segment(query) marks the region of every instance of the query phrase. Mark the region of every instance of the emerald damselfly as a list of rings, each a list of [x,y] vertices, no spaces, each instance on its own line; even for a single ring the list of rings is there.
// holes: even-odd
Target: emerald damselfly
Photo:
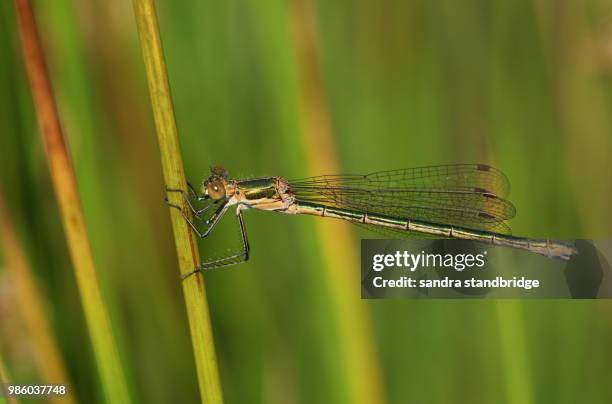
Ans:
[[[229,179],[227,171],[221,167],[213,167],[209,177],[202,182],[199,194],[190,184],[188,191],[168,188],[167,192],[179,192],[183,195],[192,214],[192,219],[177,204],[168,204],[180,210],[194,232],[201,238],[207,237],[230,208],[234,206],[242,237],[242,252],[203,263],[184,277],[205,269],[237,264],[248,260],[250,249],[242,212],[249,208],[291,214],[301,214],[341,219],[393,238],[409,238],[417,236],[461,239],[525,250],[553,258],[568,260],[578,252],[574,247],[560,241],[513,236],[506,221],[515,216],[515,207],[506,198],[509,191],[509,180],[500,170],[484,164],[453,164],[383,171],[365,175],[325,175],[295,180],[290,180],[277,176],[249,179]]]

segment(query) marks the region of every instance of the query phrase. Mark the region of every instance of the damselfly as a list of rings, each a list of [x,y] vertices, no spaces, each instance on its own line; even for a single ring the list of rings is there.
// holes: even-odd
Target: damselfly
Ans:
[[[242,211],[251,208],[288,214],[301,214],[342,219],[362,227],[396,238],[407,238],[417,236],[464,239],[500,246],[521,249],[558,259],[568,260],[577,253],[575,248],[558,241],[512,236],[506,221],[515,215],[515,207],[506,198],[509,188],[508,180],[501,171],[484,164],[457,164],[383,171],[365,175],[325,175],[289,181],[279,176],[250,179],[232,180],[221,166],[212,168],[210,176],[202,182],[200,194],[190,185],[189,191],[172,189],[166,191],[182,193],[193,215],[192,221],[178,205],[169,204],[181,211],[195,233],[202,238],[209,235],[230,207],[234,206],[242,237],[242,252],[204,263],[185,277],[204,269],[233,265],[249,259],[249,246]],[[204,217],[212,208],[216,208],[210,217]]]

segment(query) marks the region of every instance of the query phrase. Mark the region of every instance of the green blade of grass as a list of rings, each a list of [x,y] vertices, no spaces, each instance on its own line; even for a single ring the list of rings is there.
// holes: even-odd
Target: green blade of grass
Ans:
[[[385,393],[367,306],[360,303],[358,274],[353,269],[359,266],[356,260],[358,254],[353,247],[354,243],[349,228],[342,223],[328,223],[316,221],[316,234],[319,241],[325,268],[322,274],[329,290],[331,305],[330,309],[335,312],[337,345],[340,362],[339,369],[344,375],[339,378],[348,403],[386,403]],[[318,45],[315,11],[313,2],[309,0],[292,0],[290,17],[293,28],[293,37],[298,67],[299,100],[299,112],[301,123],[301,139],[304,152],[304,159],[310,175],[316,175],[327,172],[341,172],[337,149],[335,142],[321,68]]]
[[[134,0],[133,2],[147,76],[153,112],[161,155],[162,167],[165,182],[168,188],[179,189],[186,189],[186,183],[167,72],[159,30],[155,6],[152,0]],[[222,403],[223,399],[217,366],[216,355],[204,282],[199,272],[183,281],[183,287],[202,401],[208,403]],[[171,208],[171,217],[181,276],[187,274],[200,265],[200,261],[196,238],[178,210]],[[185,213],[189,211],[182,196],[174,193],[168,195],[170,202],[182,206]]]
[[[24,59],[31,86],[36,111],[47,154],[51,177],[60,208],[64,230],[66,236],[81,300],[96,360],[107,402],[120,403],[130,403],[130,399],[108,313],[100,288],[77,186],[75,174],[61,126],[59,116],[52,89],[38,30],[31,5],[29,0],[15,0],[24,54]]]
[[[530,370],[524,319],[521,311],[523,302],[511,300],[497,300],[495,303],[497,312],[500,341],[500,352],[503,365],[506,388],[506,395],[507,403],[512,404],[516,404],[520,403],[529,404],[534,402],[533,396],[532,379],[530,376]]]

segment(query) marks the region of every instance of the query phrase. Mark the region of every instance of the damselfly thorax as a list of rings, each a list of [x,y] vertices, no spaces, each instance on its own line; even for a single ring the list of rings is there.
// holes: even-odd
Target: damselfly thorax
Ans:
[[[249,245],[242,212],[248,208],[291,214],[301,214],[340,219],[393,238],[404,238],[416,236],[465,239],[499,246],[516,248],[551,257],[566,260],[576,253],[576,249],[559,241],[512,236],[506,221],[515,216],[515,208],[506,198],[509,188],[508,180],[499,170],[484,164],[458,164],[383,171],[367,175],[327,175],[296,180],[287,180],[279,176],[239,180],[230,180],[222,167],[212,167],[210,176],[202,182],[199,195],[190,185],[189,191],[168,188],[168,192],[181,192],[193,214],[193,221],[183,212],[190,226],[199,237],[207,237],[229,209],[234,207],[241,231],[243,247],[241,252],[203,264],[193,271],[230,265],[246,261],[249,256]],[[216,208],[210,217],[205,217],[212,208]],[[179,205],[171,205],[180,210]]]
[[[287,181],[281,177],[264,178],[234,181],[230,188],[232,193],[228,200],[228,204],[233,205],[238,205],[242,209],[253,208],[263,210],[288,212],[290,207],[296,204],[295,198],[291,192]]]

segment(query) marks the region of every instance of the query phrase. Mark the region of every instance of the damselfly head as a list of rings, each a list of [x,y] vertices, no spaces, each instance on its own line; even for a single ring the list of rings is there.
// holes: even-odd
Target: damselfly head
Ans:
[[[214,200],[218,200],[222,199],[226,197],[226,188],[225,186],[227,182],[228,174],[224,168],[220,166],[216,166],[211,168],[211,175],[203,182],[202,187],[202,193],[210,198]]]
[[[215,166],[211,167],[211,177],[214,176],[226,179],[228,178],[228,174],[227,170],[223,167],[219,165],[217,166]]]

